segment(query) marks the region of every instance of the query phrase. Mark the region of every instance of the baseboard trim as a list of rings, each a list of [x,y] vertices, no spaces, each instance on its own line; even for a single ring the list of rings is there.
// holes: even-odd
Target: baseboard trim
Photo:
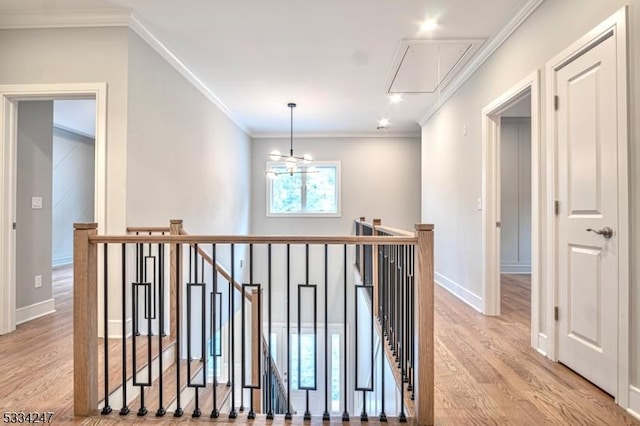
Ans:
[[[16,325],[22,324],[29,321],[36,319],[55,312],[55,303],[53,298],[40,302],[24,307],[16,309],[15,316],[16,321]]]
[[[122,338],[122,320],[109,320],[108,322],[109,338],[115,339],[118,338]],[[128,318],[125,325],[127,334],[126,337],[130,337],[132,334],[132,319]],[[101,334],[99,337],[103,337]]]
[[[73,262],[73,256],[66,256],[68,257],[64,257],[54,258],[52,261],[52,267],[55,268],[72,264]]]
[[[548,338],[546,334],[542,333],[538,333],[538,338],[537,345],[535,348],[538,352],[546,357],[548,352]]]
[[[635,417],[636,419],[640,420],[640,388],[633,386],[629,386],[629,408],[627,408],[627,412],[631,415]]]
[[[531,264],[501,264],[501,274],[531,274]]]
[[[482,313],[482,298],[441,274],[435,271],[435,282],[442,287],[454,295],[477,311]]]

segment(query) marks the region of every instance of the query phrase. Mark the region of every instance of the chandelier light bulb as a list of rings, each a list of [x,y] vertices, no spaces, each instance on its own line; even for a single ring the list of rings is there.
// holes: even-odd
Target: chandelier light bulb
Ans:
[[[309,154],[304,154],[303,157],[303,162],[304,164],[308,164],[313,161],[313,157]]]
[[[282,156],[279,150],[273,150],[270,154],[269,156],[272,161],[276,161],[280,159]]]
[[[266,172],[266,174],[267,178],[272,179],[277,179],[278,177],[278,173],[275,171],[271,169]]]

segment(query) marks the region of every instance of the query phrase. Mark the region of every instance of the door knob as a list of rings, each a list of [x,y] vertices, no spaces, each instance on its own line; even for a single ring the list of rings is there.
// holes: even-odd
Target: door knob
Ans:
[[[589,232],[593,232],[599,235],[602,235],[604,238],[609,239],[613,236],[613,230],[612,228],[607,226],[608,227],[605,227],[600,230],[596,230],[591,228],[587,228],[586,231]]]

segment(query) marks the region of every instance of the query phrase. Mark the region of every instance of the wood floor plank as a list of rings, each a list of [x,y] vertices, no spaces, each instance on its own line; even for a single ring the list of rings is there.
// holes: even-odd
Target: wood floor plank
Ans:
[[[440,287],[436,288],[435,359],[435,412],[437,425],[636,425],[640,423],[615,404],[613,398],[561,364],[550,361],[530,347],[530,282],[527,276],[503,275],[502,290],[502,316],[486,318]],[[54,272],[54,298],[56,302],[56,313],[19,326],[16,332],[0,337],[0,411],[55,411],[54,423],[101,425],[128,423],[134,424],[197,423],[191,416],[192,404],[187,405],[186,415],[176,420],[171,414],[159,422],[152,414],[142,419],[132,414],[124,418],[116,415],[92,418],[74,418],[72,413],[73,383],[71,308],[71,270],[62,269]],[[324,424],[316,419],[305,423],[297,418],[287,423],[279,416],[272,423],[259,414],[256,420],[248,421],[245,413],[235,420],[236,424],[271,425]],[[211,393],[202,396],[203,418],[199,421],[210,421]],[[226,413],[213,423],[229,424]],[[343,424],[339,418],[333,418],[330,424]],[[349,424],[360,424],[359,418],[354,418]],[[368,425],[378,424],[377,419],[371,418]]]

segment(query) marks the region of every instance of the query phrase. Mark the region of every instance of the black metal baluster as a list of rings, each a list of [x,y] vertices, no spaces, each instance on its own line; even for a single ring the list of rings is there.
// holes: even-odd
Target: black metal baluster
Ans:
[[[411,329],[411,381],[408,390],[411,391],[411,400],[415,400],[415,362],[416,364],[415,355],[416,357],[415,350],[415,256],[415,246],[411,245],[410,248],[410,259],[411,263],[410,268],[411,273],[410,284],[411,301],[409,307],[410,307]]]
[[[268,355],[268,384],[266,385],[267,401],[266,408],[267,406],[267,412],[266,419],[274,419],[272,390],[273,382],[273,372],[271,367],[272,353],[271,343],[272,323],[272,249],[272,245],[268,243],[268,346],[269,350]]]
[[[108,294],[108,244],[103,244],[104,253],[103,270],[104,274],[103,291],[104,289],[103,302],[103,327],[104,371],[104,395],[105,393],[104,405],[101,414],[106,415],[111,413],[112,409],[109,403],[109,380],[108,357]]]
[[[130,410],[127,404],[127,370],[126,341],[127,337],[126,322],[126,289],[127,285],[126,272],[126,244],[122,243],[122,285],[122,339],[122,381],[123,405],[119,413],[121,415],[127,415],[130,411]]]
[[[237,418],[237,412],[235,406],[235,349],[235,339],[234,334],[235,326],[234,314],[235,310],[234,305],[235,267],[235,245],[232,243],[230,247],[231,251],[231,280],[229,288],[230,306],[229,314],[230,316],[230,327],[231,341],[230,350],[231,358],[230,367],[231,373],[230,380],[232,389],[231,392],[231,409],[229,414],[229,418]]]
[[[195,395],[195,406],[193,414],[192,412],[192,417],[196,418],[201,416],[201,413],[199,397],[199,388],[206,388],[207,382],[207,366],[206,343],[206,283],[204,277],[204,257],[201,255],[201,274],[202,280],[200,298],[200,308],[201,318],[200,329],[201,333],[200,350],[200,362],[202,363],[201,370],[202,374],[201,383],[196,384]]]
[[[216,307],[217,281],[217,272],[216,267],[217,263],[216,256],[216,244],[212,244],[212,282],[211,305],[211,331],[212,345],[211,349],[213,370],[213,404],[212,411],[209,418],[218,418],[220,413],[217,407],[217,346],[217,333],[222,331],[216,328],[215,320],[217,315],[218,315]]]
[[[298,310],[297,328],[298,338],[297,352],[298,356],[298,390],[305,390],[305,395],[306,403],[304,415],[304,420],[311,420],[311,414],[309,404],[309,390],[317,390],[317,286],[309,283],[309,245],[305,243],[305,284],[298,284],[297,306]],[[314,367],[314,379],[313,386],[302,385],[301,378],[302,365],[301,348],[302,337],[301,328],[302,306],[302,289],[309,288],[313,290],[313,331],[313,344],[314,348],[313,352],[315,356],[313,361]]]
[[[181,325],[180,321],[181,317],[181,308],[180,289],[182,280],[181,279],[181,244],[177,242],[176,247],[176,281],[176,346],[176,408],[174,412],[174,417],[181,417],[184,413],[181,403],[180,365],[181,361]]]
[[[147,314],[147,374],[147,382],[141,388],[141,407],[138,412],[138,416],[145,416],[148,412],[148,411],[144,403],[144,390],[145,386],[152,386],[152,365],[153,361],[152,346],[152,314],[151,316],[152,308],[152,293],[151,282],[147,282],[147,263],[144,254],[144,245],[143,247],[143,271],[144,279],[147,284],[147,293],[146,297],[145,310]],[[149,244],[149,255],[151,255],[151,244]]]
[[[245,360],[246,356],[245,347],[246,334],[245,323],[245,285],[243,285],[242,310],[242,362],[241,360],[242,368],[242,393],[244,393],[244,389],[246,388],[250,389],[250,403],[249,412],[247,418],[250,419],[255,419],[256,415],[255,416],[253,394],[252,389],[260,389],[260,386],[253,383],[249,386],[247,386],[245,381],[246,369],[245,371],[246,364]],[[253,271],[253,244],[249,244],[249,280],[250,284],[249,288],[254,288]],[[258,312],[260,312],[260,285],[257,285],[258,293]],[[260,358],[259,347],[258,343],[258,359]],[[252,315],[252,321],[257,321],[253,317]],[[254,367],[252,361],[252,369]],[[262,335],[257,338],[260,339]],[[256,350],[253,347],[252,350]],[[252,303],[254,302],[252,298]]]
[[[400,385],[401,393],[400,397],[401,409],[398,418],[399,422],[403,423],[407,421],[405,410],[405,403],[404,396],[405,392],[405,388],[402,379]],[[402,359],[404,350],[404,341],[398,346],[398,354],[400,359]],[[403,378],[405,376],[404,365],[402,362],[399,366],[401,370],[400,378]],[[403,316],[403,309],[402,300],[400,300],[400,318],[404,317]],[[398,336],[402,336],[402,331],[401,329]],[[400,250],[400,247],[397,248]],[[399,326],[402,327],[402,325]]]
[[[163,362],[163,337],[165,336],[164,325],[164,244],[160,243],[158,245],[158,267],[157,271],[158,279],[158,305],[158,330],[159,362],[159,374],[158,381],[159,387],[158,391],[159,393],[158,408],[156,412],[156,417],[163,417],[166,413],[163,403],[163,375],[164,371]]]
[[[385,331],[385,323],[383,319],[384,313],[384,302],[385,276],[384,271],[385,267],[384,260],[384,246],[379,246],[378,255],[378,274],[379,278],[378,282],[379,300],[379,305],[378,318],[381,325],[380,346],[380,361],[381,383],[381,410],[379,416],[379,422],[387,422],[387,416],[385,410],[385,337],[384,339]]]
[[[367,396],[366,392],[371,392],[375,389],[373,388],[374,380],[374,352],[375,352],[373,336],[373,320],[374,322],[373,311],[371,314],[371,332],[370,336],[371,340],[370,357],[371,355],[370,364],[372,366],[370,380],[371,386],[360,386],[358,376],[358,367],[360,352],[358,343],[359,341],[359,326],[358,322],[359,318],[358,307],[358,291],[363,290],[369,292],[373,287],[363,284],[354,286],[354,316],[355,320],[354,325],[354,338],[355,342],[354,349],[354,359],[355,363],[354,372],[354,391],[362,391],[362,397],[363,405],[360,418],[361,421],[368,421],[368,414],[366,410],[366,400]]]
[[[287,407],[285,415],[285,420],[289,420],[293,417],[290,411],[291,401],[291,373],[290,375],[291,367],[291,348],[290,319],[290,300],[291,302],[290,293],[291,278],[290,261],[290,244],[286,244],[287,286],[287,354]]]
[[[324,376],[325,384],[325,396],[323,417],[323,421],[330,421],[330,415],[328,409],[329,392],[328,363],[328,354],[329,348],[328,337],[329,333],[328,326],[329,323],[328,318],[328,246],[326,243],[324,246],[324,314],[325,323],[324,344],[324,366],[325,378]]]
[[[344,410],[342,414],[342,421],[349,421],[348,404],[347,400],[348,392],[348,387],[347,376],[346,372],[348,371],[347,358],[347,349],[348,345],[347,336],[347,324],[348,320],[347,313],[347,299],[348,295],[347,282],[347,271],[348,267],[347,258],[347,246],[345,243],[343,246],[343,255],[344,273],[343,277],[344,293],[344,315],[343,317],[344,325],[344,386],[343,395],[344,393]]]

